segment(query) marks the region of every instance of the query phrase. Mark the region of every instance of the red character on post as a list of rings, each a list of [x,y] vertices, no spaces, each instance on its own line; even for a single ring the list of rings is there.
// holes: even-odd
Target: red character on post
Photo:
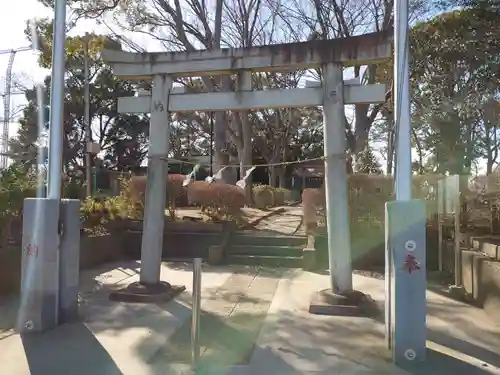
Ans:
[[[38,257],[38,246],[30,244],[26,247],[26,255],[30,257],[31,256]]]
[[[419,263],[414,255],[410,252],[409,252],[406,257],[403,266],[404,269],[410,274],[414,271],[420,270],[421,268]]]

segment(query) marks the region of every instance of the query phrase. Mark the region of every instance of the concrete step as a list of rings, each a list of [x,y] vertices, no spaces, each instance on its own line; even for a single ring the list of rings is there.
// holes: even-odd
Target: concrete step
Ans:
[[[472,242],[472,250],[481,252],[485,254],[489,257],[496,260],[500,260],[500,239],[496,238],[491,238],[485,237],[483,238],[473,238],[471,242]]]
[[[236,255],[251,255],[276,256],[285,257],[289,256],[296,257],[301,257],[303,248],[302,247],[284,246],[267,246],[245,245],[232,245],[229,249],[228,253]]]
[[[228,264],[251,265],[258,265],[274,267],[297,268],[301,268],[303,261],[301,257],[284,257],[274,256],[252,255],[239,255],[231,254],[226,257],[225,262]]]
[[[244,232],[240,232],[234,233],[231,239],[232,244],[237,245],[265,246],[296,246],[305,247],[307,243],[307,238],[303,236],[294,236],[280,235],[273,233],[254,232],[250,231],[246,231]]]

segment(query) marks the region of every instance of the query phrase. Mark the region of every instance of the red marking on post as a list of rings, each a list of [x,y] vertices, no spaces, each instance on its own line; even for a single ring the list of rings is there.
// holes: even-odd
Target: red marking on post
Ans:
[[[38,245],[28,244],[25,249],[27,257],[28,255],[28,257],[35,256],[33,257],[38,257],[39,249]]]
[[[413,271],[417,271],[421,269],[420,265],[416,258],[412,253],[408,253],[405,259],[403,266],[403,267],[410,275]]]

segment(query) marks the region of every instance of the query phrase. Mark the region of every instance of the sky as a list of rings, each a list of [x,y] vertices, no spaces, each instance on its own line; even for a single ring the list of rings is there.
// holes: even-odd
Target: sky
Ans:
[[[35,0],[24,0],[20,1],[9,1],[7,5],[3,5],[4,10],[0,14],[0,50],[13,49],[28,46],[28,42],[25,37],[24,32],[26,25],[26,21],[34,17],[45,17],[50,15],[50,11],[46,9]],[[33,75],[36,67],[36,60],[31,51],[16,54],[12,73]],[[9,54],[2,54],[0,57],[0,94],[5,93],[5,75],[8,64]],[[11,111],[25,102],[23,95],[11,95]],[[14,136],[17,132],[17,125],[13,123],[10,127],[9,135]],[[2,110],[0,117],[3,118],[3,100],[0,106]]]
[[[0,51],[21,48],[30,45],[24,34],[27,21],[32,19],[53,18],[53,10],[44,7],[36,0],[10,1],[7,8],[4,4],[5,11],[0,12]],[[29,77],[34,77],[41,70],[37,65],[35,55],[30,51],[16,53],[12,71],[14,76],[25,78],[20,80],[30,83]],[[79,22],[77,26],[68,35],[83,34],[89,30],[104,34],[110,31],[104,26],[97,25],[93,20],[85,20]],[[5,93],[5,78],[10,54],[0,54],[0,94]],[[11,114],[19,111],[26,102],[23,95],[11,95]],[[141,36],[134,35],[132,39],[137,43],[147,48],[158,49],[158,46]],[[9,130],[9,137],[13,137],[17,134],[18,126],[15,120],[19,115],[13,117]],[[0,104],[0,118],[3,118],[3,99]],[[51,73],[46,69],[46,74]],[[131,38],[131,35],[125,35]]]

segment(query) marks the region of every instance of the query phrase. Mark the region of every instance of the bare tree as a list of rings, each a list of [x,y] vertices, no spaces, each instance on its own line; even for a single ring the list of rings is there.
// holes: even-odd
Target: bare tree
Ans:
[[[393,28],[393,14],[394,0],[281,0],[268,0],[275,3],[275,6],[280,7],[279,15],[288,22],[288,27],[293,30],[299,29],[306,30],[311,38],[342,38],[372,32],[385,31]],[[354,156],[367,148],[371,126],[381,113],[385,103],[379,104],[355,104],[354,109],[354,122],[351,130],[355,139]],[[354,67],[354,76],[361,79],[364,84],[375,84],[380,77],[375,64],[367,67]],[[427,10],[428,1],[424,0],[411,1],[411,15],[412,19],[420,18]],[[392,90],[388,91],[386,98],[390,99]],[[389,83],[388,87],[393,86]]]
[[[256,148],[267,163],[274,164],[288,161],[292,155],[290,148],[291,141],[297,134],[299,128],[303,127],[307,117],[315,117],[318,113],[317,108],[289,109],[270,109],[252,113],[252,125],[254,129],[254,143]],[[255,84],[258,89],[267,89],[271,88],[284,89],[296,88],[304,74],[304,72],[299,71],[290,73],[265,73],[256,76]],[[270,165],[268,169],[269,177],[269,184],[275,187],[277,180],[280,187],[284,187],[285,181],[285,173],[286,169],[284,165],[276,166]]]
[[[92,0],[90,1],[76,1],[73,5],[77,13],[84,17],[92,17],[101,20],[111,14],[115,22],[121,29],[147,35],[157,42],[166,50],[173,51],[180,50],[193,51],[199,49],[217,49],[223,47],[250,47],[257,44],[264,44],[276,38],[277,16],[274,5],[263,0],[218,0],[209,4],[206,0],[169,0]],[[247,115],[243,113],[238,115],[216,112],[214,125],[215,161],[218,166],[229,164],[230,140],[235,144],[241,166],[251,164],[251,130],[247,123]],[[234,87],[234,77],[225,76],[221,77],[201,77],[206,92],[229,91]],[[225,173],[223,179],[227,182],[236,178]],[[197,120],[206,121],[208,116],[200,115]],[[244,173],[243,167],[240,172]]]

